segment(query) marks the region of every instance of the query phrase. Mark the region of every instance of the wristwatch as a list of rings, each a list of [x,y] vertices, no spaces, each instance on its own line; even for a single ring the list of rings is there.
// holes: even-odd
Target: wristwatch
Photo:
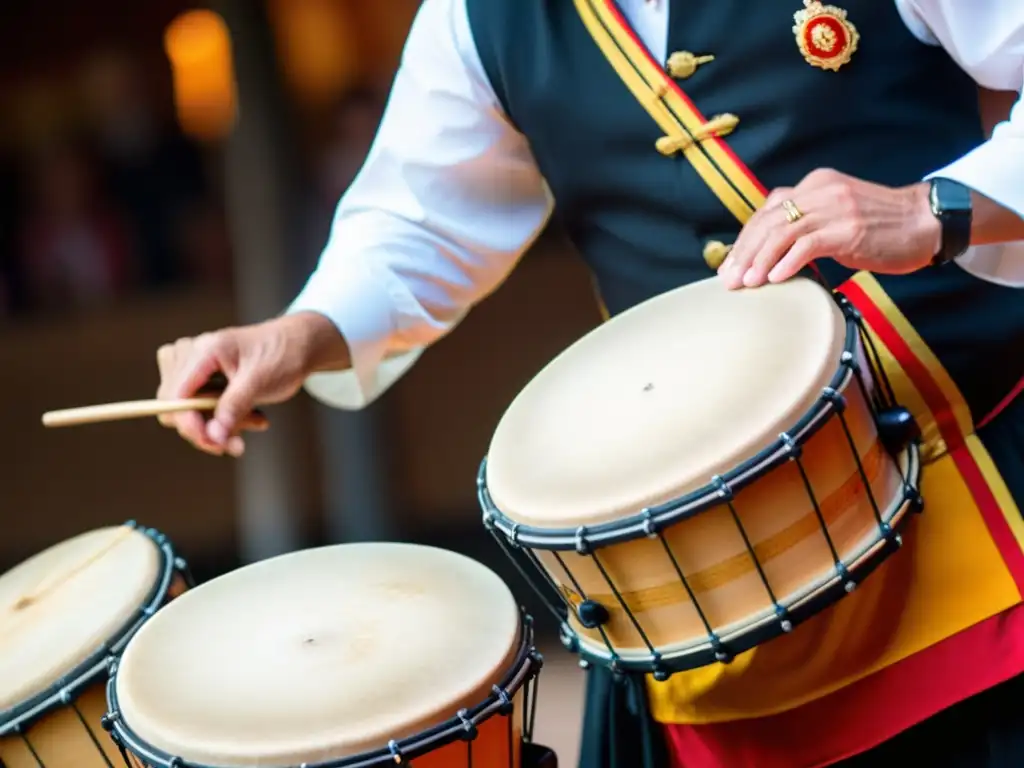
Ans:
[[[941,246],[933,258],[932,265],[940,265],[950,262],[962,255],[970,245],[973,214],[971,189],[957,182],[944,178],[933,178],[931,182],[929,197],[931,212],[941,223]]]

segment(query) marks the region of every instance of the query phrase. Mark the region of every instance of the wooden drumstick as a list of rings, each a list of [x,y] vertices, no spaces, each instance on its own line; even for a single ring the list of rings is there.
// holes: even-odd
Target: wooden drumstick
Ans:
[[[199,397],[177,400],[148,400],[130,401],[96,405],[52,411],[42,414],[42,424],[47,427],[62,427],[157,416],[164,414],[188,411],[211,411],[215,409],[218,401],[217,397]]]
[[[42,422],[45,427],[61,427],[158,416],[164,414],[188,411],[213,411],[216,407],[219,396],[227,386],[227,379],[221,374],[215,374],[201,389],[196,397],[172,400],[154,399],[111,403],[51,411],[43,414]]]

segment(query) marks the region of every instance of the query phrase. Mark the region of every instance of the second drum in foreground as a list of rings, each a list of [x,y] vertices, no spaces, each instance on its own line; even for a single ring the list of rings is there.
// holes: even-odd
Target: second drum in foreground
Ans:
[[[532,729],[532,683],[540,667],[529,627],[508,588],[496,575],[475,561],[444,550],[404,544],[352,544],[302,551],[256,563],[208,582],[161,611],[128,645],[109,686],[109,724],[130,765],[157,768],[196,766],[380,766],[410,763],[418,768],[518,768]]]

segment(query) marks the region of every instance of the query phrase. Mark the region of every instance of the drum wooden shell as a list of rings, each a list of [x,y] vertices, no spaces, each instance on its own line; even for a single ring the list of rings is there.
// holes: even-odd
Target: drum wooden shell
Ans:
[[[24,737],[8,736],[0,739],[0,766],[10,768],[53,768],[106,768],[120,759],[115,746],[101,726],[101,720],[106,711],[105,681],[97,681],[86,688],[75,702],[75,707],[62,706],[51,711],[25,730]]]
[[[7,768],[108,768],[122,758],[100,723],[106,710],[106,678],[111,661],[131,636],[160,607],[189,588],[191,581],[184,562],[176,556],[163,534],[129,524],[118,528],[99,529],[54,546],[0,577],[0,604],[15,594],[21,595],[11,606],[13,616],[0,641],[0,649],[25,662],[17,679],[0,679],[0,700],[10,706],[0,713],[0,766]],[[54,637],[52,645],[23,639],[19,649],[11,647],[33,632],[43,632]],[[80,619],[65,610],[76,605]],[[98,638],[95,643],[84,640],[88,637]],[[38,664],[28,663],[34,655]]]
[[[775,602],[790,607],[836,578],[835,561],[798,467],[792,463],[783,465],[737,493],[732,505],[743,526],[737,526],[731,509],[724,504],[667,527],[662,534],[693,593],[692,599],[667,555],[661,539],[643,538],[604,548],[597,552],[601,564],[652,644],[667,656],[708,642],[708,631],[695,606],[700,606],[706,620],[723,641],[759,623],[776,619]],[[879,527],[868,492],[839,420],[831,420],[804,445],[803,468],[816,496],[820,512],[839,558],[850,567],[880,542]],[[560,555],[574,582],[552,552],[539,551],[537,555],[562,593],[578,606],[581,592],[609,610],[610,618],[601,628],[621,656],[648,652],[634,624],[622,609],[592,557],[569,552]],[[872,495],[880,503],[884,518],[895,528],[906,511],[903,494],[909,456],[902,457],[902,471],[884,450],[863,395],[854,387],[848,390],[846,415]],[[598,628],[586,629],[570,614],[570,625],[597,655],[606,654],[606,644]],[[766,590],[756,563],[759,563],[776,599]],[[748,541],[757,558],[750,556]]]
[[[564,606],[563,642],[590,661],[662,675],[730,657],[785,631],[849,591],[900,544],[899,530],[918,503],[919,458],[911,420],[903,440],[896,440],[881,413],[900,415],[870,349],[866,349],[853,306],[806,279],[754,291],[727,292],[716,280],[677,289],[612,320],[569,349],[529,384],[501,421],[478,479],[485,523],[543,595],[547,584]],[[667,385],[671,394],[652,401],[646,395]],[[748,380],[736,375],[746,364],[754,367]]]
[[[125,749],[124,758],[130,768],[273,765],[358,766],[393,765],[400,761],[424,768],[518,768],[532,729],[532,683],[542,663],[533,646],[531,623],[523,617],[506,586],[485,567],[460,555],[427,547],[399,544],[350,544],[296,552],[250,565],[202,585],[163,612],[129,644],[107,686],[112,736]]]

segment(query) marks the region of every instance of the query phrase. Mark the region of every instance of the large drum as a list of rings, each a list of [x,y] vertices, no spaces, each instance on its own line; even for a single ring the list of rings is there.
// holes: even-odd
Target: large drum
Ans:
[[[584,660],[624,671],[650,672],[662,679],[677,671],[723,661],[793,627],[846,594],[901,543],[899,529],[919,505],[917,430],[907,410],[897,407],[853,306],[808,279],[730,293],[716,277],[657,297],[618,316],[575,343],[536,376],[509,407],[496,430],[477,482],[486,525],[562,618],[563,641]]]
[[[110,711],[107,722],[128,766],[155,768],[251,766],[391,766],[404,763],[421,768],[518,768],[532,729],[532,682],[541,667],[529,627],[507,587],[492,572],[466,557],[438,549],[402,544],[356,544],[325,547],[281,556],[250,565],[201,585],[166,608],[136,635],[123,654],[108,688]]]
[[[4,768],[109,768],[117,753],[100,723],[106,709],[105,692],[109,666],[134,633],[168,600],[184,591],[191,582],[184,564],[161,533],[129,525],[95,530],[50,547],[0,577],[0,765]]]

